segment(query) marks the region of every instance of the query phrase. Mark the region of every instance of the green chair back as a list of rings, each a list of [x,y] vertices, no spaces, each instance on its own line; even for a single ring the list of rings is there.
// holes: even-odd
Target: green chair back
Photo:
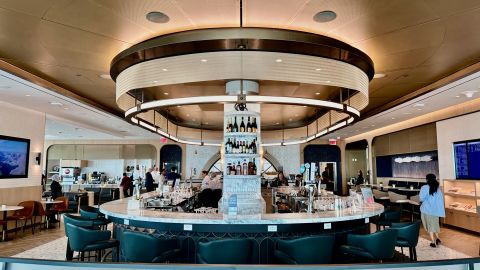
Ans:
[[[92,212],[85,210],[81,208],[80,209],[80,214],[82,217],[86,217],[92,219],[97,219],[99,217],[98,213],[94,212]]]
[[[332,259],[332,255],[334,243],[334,239],[335,239],[333,235],[323,235],[319,236],[304,237],[296,239],[288,240],[278,240],[277,245],[277,250],[278,250],[289,256],[292,261],[297,264],[326,264],[331,263]]]
[[[91,219],[80,216],[76,216],[69,214],[64,214],[64,221],[65,225],[68,224],[72,224],[76,226],[87,228],[92,228],[94,227],[94,223]],[[67,226],[64,226],[65,232],[68,238],[67,230]]]
[[[169,250],[174,250],[178,248],[178,243],[177,239],[160,239],[153,236],[142,233],[126,231],[126,232],[121,233],[121,249],[123,253],[124,258],[129,262],[145,262],[143,263],[161,262],[162,260],[158,258],[162,258]]]
[[[408,242],[409,246],[412,247],[416,247],[418,243],[420,226],[420,221],[415,221],[417,222],[409,223],[392,223],[392,229],[397,231],[397,238],[398,240],[402,240]]]
[[[253,244],[252,240],[248,239],[226,239],[222,240],[218,240],[207,242],[200,242],[198,245],[197,259],[199,263],[206,264],[249,264],[252,262],[253,254]]]
[[[367,251],[372,256],[371,259],[375,259],[380,260],[393,258],[394,252],[397,236],[397,230],[387,229],[382,231],[378,231],[372,234],[365,235],[361,235],[351,234],[347,236],[348,245],[358,247],[363,250]]]
[[[68,242],[71,249],[75,251],[83,251],[87,246],[110,239],[111,234],[110,231],[103,231],[93,230],[81,227],[75,225],[70,223],[66,223],[65,226],[66,234],[68,238]]]

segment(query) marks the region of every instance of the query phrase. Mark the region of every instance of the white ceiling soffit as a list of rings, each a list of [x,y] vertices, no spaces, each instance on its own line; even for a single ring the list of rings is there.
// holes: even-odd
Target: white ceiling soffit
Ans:
[[[6,102],[15,105],[47,114],[46,131],[46,139],[64,140],[81,139],[147,139],[160,138],[160,136],[128,123],[123,119],[105,112],[94,107],[64,96],[4,71],[0,69],[0,101]]]
[[[428,93],[390,109],[368,118],[329,135],[328,138],[346,138],[358,135],[380,128],[395,124],[450,107],[464,103],[475,99],[480,98],[480,71],[472,74],[448,84]],[[473,96],[469,99],[465,93],[473,90]]]

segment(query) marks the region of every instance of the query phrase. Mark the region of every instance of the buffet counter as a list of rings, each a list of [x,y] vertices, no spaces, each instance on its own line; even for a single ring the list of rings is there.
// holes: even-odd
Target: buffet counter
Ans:
[[[331,234],[335,236],[335,244],[340,245],[345,242],[347,233],[368,233],[370,229],[369,222],[371,217],[381,214],[384,210],[383,206],[376,203],[370,204],[366,207],[349,208],[338,211],[323,211],[315,213],[281,213],[263,214],[260,219],[224,219],[222,214],[214,213],[201,213],[167,212],[151,209],[135,208],[131,207],[136,203],[130,198],[125,198],[100,205],[100,211],[113,221],[113,228],[114,236],[121,241],[122,233],[126,231],[134,231],[148,234],[161,238],[175,238],[180,241],[182,249],[181,262],[186,263],[196,263],[197,242],[231,238],[245,238],[254,239],[257,244],[258,254],[257,262],[262,264],[273,263],[273,248],[278,238],[287,238],[326,234]]]

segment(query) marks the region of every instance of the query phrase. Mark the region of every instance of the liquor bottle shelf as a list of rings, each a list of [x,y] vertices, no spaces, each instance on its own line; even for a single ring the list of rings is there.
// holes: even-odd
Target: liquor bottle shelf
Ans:
[[[249,158],[258,158],[261,156],[258,154],[224,154],[224,157],[227,158],[232,159]]]
[[[225,135],[225,137],[255,137],[259,136],[259,133],[257,132],[226,132]]]

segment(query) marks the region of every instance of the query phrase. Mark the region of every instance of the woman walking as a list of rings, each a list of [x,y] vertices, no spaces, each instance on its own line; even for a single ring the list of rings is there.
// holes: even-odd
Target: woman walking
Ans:
[[[429,234],[432,242],[429,246],[434,247],[441,243],[439,236],[440,231],[439,218],[441,217],[445,217],[444,199],[441,191],[439,188],[439,184],[434,174],[428,174],[426,177],[427,185],[422,186],[420,192],[419,196],[422,203],[420,208],[421,214],[421,218],[423,225],[425,229]]]

